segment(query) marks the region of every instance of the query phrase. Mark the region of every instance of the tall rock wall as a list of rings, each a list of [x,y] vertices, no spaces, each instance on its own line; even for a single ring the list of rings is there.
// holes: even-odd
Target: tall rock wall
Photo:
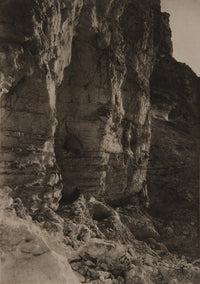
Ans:
[[[152,71],[155,54],[155,29],[159,7],[157,3],[152,2],[148,9],[144,9],[149,4],[146,0],[142,5],[135,1],[128,2],[114,1],[105,1],[96,3],[93,1],[85,1],[73,41],[71,65],[66,69],[63,82],[57,92],[57,104],[58,126],[56,134],[56,150],[57,160],[62,173],[64,187],[63,194],[66,201],[75,190],[103,198],[112,204],[117,203],[141,190],[142,184],[145,179],[150,139],[149,90],[149,79]]]
[[[161,231],[162,238],[171,250],[190,255],[194,257],[198,255],[198,210],[199,206],[198,202],[199,182],[199,118],[200,80],[192,70],[183,63],[179,63],[171,57],[171,46],[169,24],[167,20],[168,16],[163,14],[162,28],[168,35],[161,43],[151,80],[152,130],[152,136],[150,154],[150,160],[148,168],[148,186],[151,203],[150,209],[154,216],[158,218],[161,222],[158,226]]]
[[[16,196],[21,196],[26,202],[26,206],[34,212],[44,203],[53,209],[57,209],[59,200],[61,196],[62,185],[54,151],[54,138],[57,124],[56,105],[56,88],[62,82],[64,68],[69,65],[71,58],[71,47],[74,30],[82,5],[82,1],[72,1],[70,6],[68,2],[48,1],[21,1],[1,1],[1,63],[1,179],[1,185],[5,185],[9,186],[13,189]]]
[[[136,283],[153,284],[158,283],[199,284],[200,270],[198,261],[191,263],[190,257],[195,258],[197,239],[197,216],[198,158],[197,153],[199,122],[199,78],[186,66],[175,61],[172,57],[171,33],[168,23],[168,14],[161,14],[159,0],[15,0],[1,0],[0,5],[0,64],[1,126],[0,145],[0,283],[56,283]],[[183,253],[189,258],[181,257]]]
[[[63,187],[63,198],[68,199],[78,191],[104,198],[111,203],[120,203],[122,198],[128,198],[141,190],[145,180],[150,138],[150,126],[149,79],[153,68],[156,44],[156,28],[159,21],[159,1],[144,1],[140,4],[136,1],[112,2],[81,1],[3,1],[1,5],[2,21],[1,60],[4,67],[1,71],[1,84],[2,88],[1,103],[1,185],[7,185],[13,188],[17,196],[21,196],[32,211],[37,210],[40,205],[45,203],[52,209],[57,210],[60,193]]]

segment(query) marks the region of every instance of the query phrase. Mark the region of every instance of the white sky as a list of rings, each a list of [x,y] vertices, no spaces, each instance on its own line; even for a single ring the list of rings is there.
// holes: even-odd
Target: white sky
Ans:
[[[161,4],[162,10],[170,13],[170,24],[172,32],[173,50],[173,55],[179,62],[184,62],[192,68],[194,72],[196,72],[199,77],[200,75],[200,0],[161,0]]]

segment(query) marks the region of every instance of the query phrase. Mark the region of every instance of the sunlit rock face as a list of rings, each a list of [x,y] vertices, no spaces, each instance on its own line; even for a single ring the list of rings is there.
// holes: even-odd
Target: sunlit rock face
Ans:
[[[85,193],[90,196],[97,196],[104,199],[113,204],[118,203],[140,191],[146,175],[150,137],[150,128],[149,79],[153,66],[155,54],[155,34],[159,4],[153,1],[149,7],[149,1],[143,1],[142,5],[136,1],[105,1],[101,2],[85,1],[80,16],[73,42],[71,65],[65,70],[64,79],[57,91],[57,109],[58,125],[56,135],[56,149],[57,161],[61,168],[64,188],[63,194],[66,201],[75,190]]]
[[[27,206],[34,212],[40,207],[42,203],[45,203],[53,209],[57,209],[59,200],[61,196],[62,185],[61,183],[54,150],[54,137],[57,123],[56,112],[56,87],[62,81],[64,68],[70,63],[71,55],[71,45],[74,31],[74,27],[82,5],[82,1],[72,1],[71,6],[69,0],[67,3],[55,1],[1,1],[0,5],[1,11],[1,66],[1,179],[1,185],[8,185],[15,189],[16,196],[20,195],[26,202]]]
[[[170,55],[170,42],[161,42],[161,49],[158,54],[151,80],[152,127],[152,136],[150,154],[150,160],[148,170],[148,187],[151,203],[150,209],[153,214],[161,220],[160,227],[162,238],[171,250],[186,254],[195,257],[198,253],[198,200],[199,152],[199,113],[200,83],[199,79],[191,69],[184,64],[176,62]],[[163,45],[165,48],[165,53],[163,53]]]
[[[149,80],[154,63],[156,43],[156,29],[159,19],[159,1],[145,1],[141,4],[136,1],[110,2],[81,1],[45,1],[41,2],[33,1],[5,1],[1,3],[2,19],[1,61],[4,67],[1,73],[1,126],[2,130],[1,143],[2,154],[1,167],[1,184],[15,188],[15,193],[20,196],[29,203],[29,207],[34,213],[43,202],[56,211],[61,194],[60,193],[63,187],[63,196],[67,201],[76,191],[105,198],[110,203],[118,203],[140,191],[145,180],[150,138],[150,125]]]
[[[198,80],[189,68],[179,64],[171,57],[172,51],[171,37],[167,14],[161,14],[159,0],[43,0],[1,0],[0,5],[0,68],[1,118],[0,195],[0,282],[5,283],[53,283],[142,283],[146,284],[165,283],[199,283],[200,269],[198,261],[192,264],[189,259],[179,258],[167,249],[193,257],[196,241],[195,229],[197,224],[196,205],[197,195],[197,159],[196,150],[199,95]],[[177,171],[175,178],[171,178],[174,167]],[[146,178],[149,155],[148,182]],[[151,204],[148,213],[146,208]],[[188,247],[181,250],[183,245]]]

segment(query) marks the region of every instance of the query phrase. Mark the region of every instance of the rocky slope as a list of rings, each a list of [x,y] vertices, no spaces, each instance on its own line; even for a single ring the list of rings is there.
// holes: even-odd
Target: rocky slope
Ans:
[[[1,283],[8,283],[190,283],[199,283],[200,271],[198,261],[192,263],[182,255],[195,257],[197,248],[197,186],[198,174],[196,149],[197,145],[199,82],[195,74],[187,67],[178,63],[171,57],[172,47],[167,15],[160,12],[159,0],[130,1],[70,0],[5,0],[0,2],[0,66],[1,106],[0,215]],[[179,172],[175,178],[170,178],[174,169]],[[186,233],[182,234],[182,225]],[[150,160],[147,174],[149,154]],[[163,228],[168,228],[169,234]]]

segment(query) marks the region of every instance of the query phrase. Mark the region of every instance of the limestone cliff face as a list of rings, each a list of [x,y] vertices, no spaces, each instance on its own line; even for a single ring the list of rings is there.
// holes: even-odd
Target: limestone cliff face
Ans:
[[[198,138],[196,134],[199,110],[197,106],[199,93],[198,79],[189,68],[179,64],[171,57],[172,51],[171,37],[167,14],[160,13],[160,0],[74,0],[3,0],[0,4],[0,80],[1,106],[0,215],[0,228],[4,232],[0,238],[2,256],[0,280],[4,283],[32,283],[37,275],[37,283],[97,283],[168,283],[199,283],[200,270],[185,259],[179,259],[168,251],[167,245],[171,250],[180,252],[178,245],[172,248],[172,241],[168,242],[162,225],[169,221],[170,207],[174,213],[172,218],[173,226],[177,225],[176,213],[181,215],[186,208],[197,208],[197,165],[194,159]],[[192,209],[187,220],[191,223],[186,229],[187,234],[192,228],[192,236],[187,245],[191,245],[196,239],[195,230],[198,216]],[[180,170],[176,179],[169,179],[171,164]],[[173,188],[176,195],[172,194],[175,201],[165,210]],[[166,180],[171,184],[159,194]],[[188,255],[194,255],[193,249],[183,250]],[[150,193],[150,211],[144,211],[149,204],[148,189]],[[174,235],[179,243],[181,229]],[[147,188],[146,178],[149,153],[148,184]],[[177,201],[181,200],[179,209],[174,207]],[[184,186],[175,187],[180,179]],[[155,216],[159,212],[159,220],[152,218],[151,214]],[[163,169],[164,177],[160,171],[158,176],[158,167]],[[186,225],[185,219],[181,219],[181,225]],[[168,148],[172,145],[173,157]],[[14,234],[9,236],[13,226]],[[184,149],[179,146],[184,141]],[[186,167],[192,167],[188,173]],[[22,266],[28,264],[23,271]]]
[[[1,185],[6,185],[10,186],[15,190],[16,196],[20,196],[25,200],[28,208],[34,212],[44,203],[54,210],[58,208],[58,202],[61,196],[62,185],[54,151],[54,139],[57,122],[56,112],[56,88],[62,82],[64,68],[69,65],[71,58],[71,47],[74,30],[82,5],[82,1],[72,1],[71,6],[68,0],[61,3],[57,1],[1,1],[1,15],[2,21],[1,26],[3,31],[1,34],[1,63],[3,67],[1,70],[1,150]]]
[[[71,65],[65,70],[63,82],[57,90],[57,109],[58,125],[56,135],[56,150],[57,160],[61,170],[64,188],[63,193],[65,200],[76,190],[94,196],[106,199],[110,204],[119,203],[122,199],[132,196],[137,192],[141,190],[143,181],[145,180],[150,138],[149,91],[149,79],[152,71],[155,54],[155,46],[154,33],[159,5],[153,1],[147,10],[148,0],[141,4],[136,1],[113,1],[105,1],[101,2],[85,1],[73,41]]]
[[[151,80],[152,130],[152,136],[150,154],[150,160],[148,168],[148,186],[151,203],[150,209],[153,214],[161,220],[160,228],[166,227],[161,232],[162,238],[171,250],[190,255],[196,256],[198,252],[198,198],[199,154],[199,118],[200,80],[189,67],[184,64],[178,62],[171,57],[171,42],[165,38],[165,42],[161,38],[161,48],[158,52],[158,54]],[[162,28],[167,31],[168,24],[166,20]],[[164,18],[167,18],[164,13]],[[168,29],[168,36],[170,32]]]
[[[1,6],[2,15],[1,54],[3,68],[1,74],[2,95],[1,100],[1,147],[2,151],[1,168],[1,184],[11,186],[26,202],[28,207],[34,212],[43,202],[56,211],[62,188],[64,198],[68,199],[76,190],[107,199],[111,203],[119,203],[122,198],[128,198],[141,190],[145,179],[150,139],[150,125],[149,80],[154,63],[156,43],[156,27],[159,16],[159,1],[145,1],[141,4],[136,1],[109,1],[101,2],[90,1],[45,1],[41,3],[36,1],[2,1]]]

